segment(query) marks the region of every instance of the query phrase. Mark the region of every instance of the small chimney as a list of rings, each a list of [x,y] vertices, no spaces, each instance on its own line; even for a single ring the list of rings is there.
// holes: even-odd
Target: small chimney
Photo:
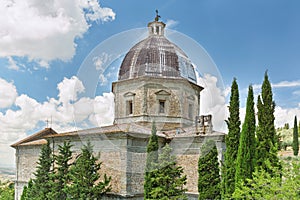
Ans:
[[[195,120],[196,132],[201,134],[212,133],[212,127],[213,129],[212,122],[212,115],[203,115],[199,116],[196,116]]]

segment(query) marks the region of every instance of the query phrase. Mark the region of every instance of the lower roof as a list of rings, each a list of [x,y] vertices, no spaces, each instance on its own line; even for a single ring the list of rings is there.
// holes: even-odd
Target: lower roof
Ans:
[[[18,146],[41,145],[46,143],[46,139],[51,138],[69,137],[76,136],[80,135],[80,137],[87,135],[110,134],[119,133],[130,134],[130,136],[135,136],[148,138],[151,133],[151,127],[146,126],[142,126],[134,123],[129,123],[127,124],[117,124],[106,126],[80,130],[68,132],[59,133],[55,132],[52,128],[46,128],[13,144],[10,146],[14,148]],[[157,131],[157,135],[167,139],[171,139],[181,137],[194,137],[198,135],[207,136],[224,136],[225,133],[214,131],[210,133],[199,133],[198,129],[194,125],[189,127],[179,128],[173,130],[165,131]]]

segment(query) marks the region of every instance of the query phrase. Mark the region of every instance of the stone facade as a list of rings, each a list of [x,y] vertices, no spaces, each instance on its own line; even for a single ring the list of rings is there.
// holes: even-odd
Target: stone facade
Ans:
[[[141,77],[139,78],[126,80],[113,83],[112,90],[115,96],[115,124],[130,123],[151,124],[152,121],[156,121],[161,130],[168,130],[191,125],[194,123],[195,116],[199,116],[200,96],[200,92],[203,88],[185,79],[181,79],[152,77]],[[161,110],[161,103],[163,103],[164,108]],[[158,123],[163,122],[163,125]]]
[[[143,199],[143,189],[144,173],[146,158],[146,147],[152,130],[140,126],[129,124],[124,124],[119,126],[115,125],[111,126],[68,133],[64,133],[52,135],[45,135],[41,138],[38,136],[31,141],[25,142],[16,146],[16,162],[17,168],[16,191],[16,199],[20,199],[23,188],[33,176],[40,151],[42,145],[46,143],[46,138],[50,142],[50,146],[53,150],[53,153],[56,154],[59,146],[65,141],[71,141],[74,160],[80,152],[83,145],[89,140],[94,148],[95,155],[99,155],[102,166],[99,173],[103,175],[105,173],[112,178],[111,183],[112,189],[111,193],[107,195],[106,199]],[[184,172],[187,176],[187,185],[188,191],[192,196],[197,194],[197,184],[198,175],[197,168],[200,148],[204,141],[208,139],[216,140],[220,160],[222,156],[222,147],[224,140],[223,134],[216,132],[208,133],[207,135],[199,134],[197,136],[196,128],[191,129],[181,129],[182,133],[175,133],[171,131],[167,132],[162,131],[158,131],[160,148],[167,142],[173,149],[173,153],[177,158],[178,164],[184,168]],[[48,129],[43,130],[48,132]]]
[[[30,179],[30,178],[34,178],[33,173],[35,172],[36,168],[36,163],[38,159],[40,151],[40,145],[31,145],[29,146],[19,146],[16,150],[16,162],[17,166],[15,188],[15,193],[16,199],[19,199],[20,195],[22,194],[23,188],[27,184]]]
[[[55,155],[58,150],[58,146],[63,144],[66,140],[72,143],[73,161],[81,151],[82,145],[89,141],[93,144],[95,154],[100,156],[101,167],[100,174],[106,174],[112,178],[111,183],[112,191],[102,199],[143,199],[143,192],[144,174],[146,159],[146,148],[151,132],[151,124],[154,120],[157,126],[160,148],[168,142],[173,150],[173,154],[177,157],[178,165],[182,166],[187,177],[188,199],[197,199],[198,162],[200,147],[206,140],[211,139],[217,143],[219,161],[221,160],[224,146],[224,133],[214,131],[211,123],[212,115],[199,116],[200,108],[200,93],[203,88],[196,83],[196,76],[192,63],[181,49],[164,37],[165,24],[156,20],[148,24],[149,32],[149,37],[135,45],[126,55],[119,70],[119,79],[112,84],[112,91],[115,96],[115,116],[114,125],[64,133],[56,133],[52,128],[47,128],[12,145],[16,150],[16,164],[17,172],[15,186],[15,199],[19,200],[24,187],[33,176],[40,151],[42,145],[46,143],[47,138]]]

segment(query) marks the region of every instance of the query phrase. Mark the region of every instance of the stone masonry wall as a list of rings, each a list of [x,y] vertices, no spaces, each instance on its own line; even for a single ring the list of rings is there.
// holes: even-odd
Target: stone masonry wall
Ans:
[[[35,172],[40,152],[40,145],[32,145],[30,146],[19,146],[16,150],[16,169],[17,167],[16,175],[15,192],[15,199],[20,199],[20,197],[23,191],[23,187],[27,184],[30,179],[34,177],[33,173]]]
[[[173,150],[173,154],[176,155],[177,162],[178,166],[183,166],[184,173],[187,177],[187,181],[186,188],[188,189],[188,193],[194,194],[198,194],[198,160],[201,153],[200,150],[201,147],[205,141],[210,139],[215,141],[218,151],[218,158],[220,162],[222,158],[223,151],[222,147],[224,143],[224,136],[220,135],[209,135],[203,136],[204,135],[200,136],[180,137],[176,137],[169,143]]]
[[[183,167],[184,174],[187,176],[187,183],[185,187],[188,189],[188,192],[193,193],[198,193],[198,185],[197,187],[198,179],[198,167],[197,169],[198,163],[199,155],[195,154],[193,155],[179,155],[175,158],[177,158],[177,165]]]
[[[149,135],[142,135],[131,133],[113,133],[103,134],[100,133],[92,135],[84,136],[79,136],[54,137],[50,146],[54,148],[54,152],[57,153],[58,145],[62,145],[64,140],[71,140],[73,155],[75,158],[81,151],[82,146],[89,140],[94,147],[94,151],[95,155],[99,155],[102,166],[99,172],[102,177],[105,172],[111,179],[112,192],[106,198],[119,199],[142,199],[144,179],[144,172],[146,160],[146,148],[148,141]],[[176,155],[178,165],[183,167],[185,176],[187,174],[187,183],[188,193],[193,196],[197,195],[198,169],[198,160],[201,146],[206,139],[212,139],[216,141],[219,153],[219,159],[222,159],[222,147],[224,136],[220,135],[192,136],[193,135],[181,137],[180,135],[168,141],[173,150],[173,154]],[[36,145],[20,147],[17,159],[17,166],[16,199],[20,199],[23,187],[33,176],[40,151],[40,146]],[[167,140],[161,136],[158,140],[161,148]]]
[[[173,79],[141,77],[141,78],[127,80],[113,83],[113,92],[115,96],[115,123],[117,124],[137,122],[151,122],[154,120],[158,122],[161,121],[165,123],[169,123],[170,128],[173,129],[177,128],[184,124],[187,125],[191,125],[194,121],[195,116],[199,115],[200,88],[183,79]],[[165,102],[165,111],[161,113],[159,111],[160,100]],[[127,110],[131,110],[132,114],[129,114]],[[132,110],[131,109],[129,105],[132,105]],[[132,101],[132,104],[128,103]]]

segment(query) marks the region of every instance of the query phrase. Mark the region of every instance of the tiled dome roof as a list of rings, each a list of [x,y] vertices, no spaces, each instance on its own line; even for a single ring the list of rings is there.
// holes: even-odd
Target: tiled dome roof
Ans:
[[[149,36],[132,47],[126,55],[121,65],[119,72],[119,80],[123,80],[146,76],[165,77],[172,78],[176,78],[180,77],[185,78],[192,82],[196,83],[196,78],[194,68],[191,62],[188,58],[186,54],[177,46],[173,43],[166,39],[164,35],[164,30],[165,24],[161,22],[155,21],[148,24],[149,32]]]

